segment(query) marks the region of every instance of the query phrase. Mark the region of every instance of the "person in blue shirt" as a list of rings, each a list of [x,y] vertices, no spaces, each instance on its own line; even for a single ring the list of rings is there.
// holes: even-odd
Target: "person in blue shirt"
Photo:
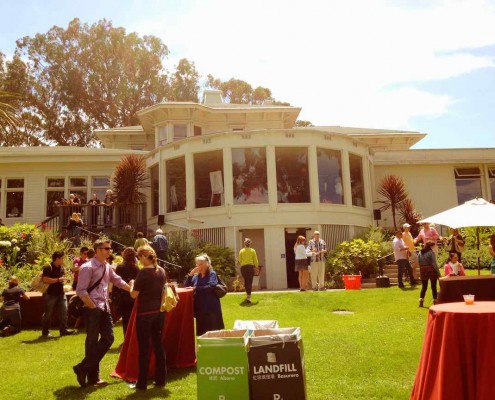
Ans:
[[[158,260],[159,265],[164,268],[164,262],[167,258],[168,250],[168,239],[163,233],[162,229],[157,229],[154,237],[152,242],[152,246],[156,253]]]
[[[185,282],[185,287],[194,287],[194,315],[196,319],[196,333],[198,337],[209,331],[224,329],[224,325],[220,300],[214,293],[215,287],[218,283],[217,273],[212,269],[210,257],[206,254],[202,254],[195,258],[196,267],[190,271]]]

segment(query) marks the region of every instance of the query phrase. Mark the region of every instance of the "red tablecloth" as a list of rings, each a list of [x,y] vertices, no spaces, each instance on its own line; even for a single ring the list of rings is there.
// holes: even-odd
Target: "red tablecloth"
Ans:
[[[458,400],[473,399],[483,400],[495,398],[495,385],[494,381],[495,367],[495,302],[479,302],[475,300],[475,305],[466,305],[462,302],[441,304],[430,307],[424,342],[416,377],[410,399],[441,399]]]
[[[163,331],[163,341],[166,353],[168,367],[179,368],[193,367],[196,363],[194,323],[193,314],[193,289],[177,289],[180,299],[176,308],[166,314],[165,327]],[[110,375],[121,378],[131,382],[137,380],[138,374],[138,349],[137,336],[135,324],[136,312],[136,307],[134,307],[116,368]],[[155,362],[153,351],[150,358],[149,378],[154,376]]]

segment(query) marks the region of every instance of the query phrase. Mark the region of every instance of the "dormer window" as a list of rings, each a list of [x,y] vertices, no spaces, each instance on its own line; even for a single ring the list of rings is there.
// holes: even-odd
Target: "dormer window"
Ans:
[[[185,124],[174,124],[173,127],[173,133],[174,141],[181,140],[187,138],[187,125]]]

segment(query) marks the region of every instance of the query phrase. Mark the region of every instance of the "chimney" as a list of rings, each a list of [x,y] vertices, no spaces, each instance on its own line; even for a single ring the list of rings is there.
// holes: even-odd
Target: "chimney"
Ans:
[[[203,101],[202,103],[206,105],[223,104],[222,94],[222,90],[210,89],[206,89],[203,94]]]

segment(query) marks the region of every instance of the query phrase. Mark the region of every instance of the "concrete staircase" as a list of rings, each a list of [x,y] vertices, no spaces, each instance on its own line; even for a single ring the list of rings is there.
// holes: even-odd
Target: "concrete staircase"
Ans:
[[[383,275],[388,277],[390,280],[390,286],[398,286],[398,268],[397,264],[393,263],[389,263],[384,266],[383,271]],[[362,279],[361,284],[361,288],[376,288],[376,282],[374,277],[369,279]],[[419,281],[419,266],[414,273],[417,281]],[[404,283],[408,283],[409,280],[406,274],[404,277]]]

